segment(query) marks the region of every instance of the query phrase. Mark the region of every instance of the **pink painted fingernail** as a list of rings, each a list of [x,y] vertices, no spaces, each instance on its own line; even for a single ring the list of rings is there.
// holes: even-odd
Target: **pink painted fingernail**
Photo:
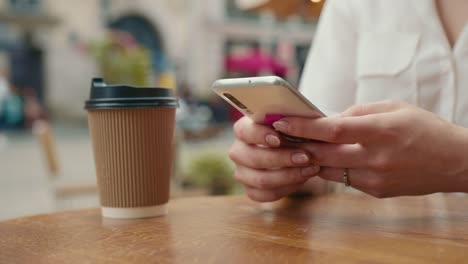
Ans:
[[[281,121],[277,121],[273,123],[273,127],[277,130],[282,131],[287,131],[289,123],[283,120],[279,120]]]
[[[273,147],[277,147],[280,146],[280,140],[277,136],[273,135],[267,135],[265,139],[268,144]]]
[[[312,166],[306,167],[301,169],[301,175],[304,177],[309,177],[314,176],[319,172],[320,168],[319,166],[313,165]]]
[[[291,158],[293,163],[301,165],[305,164],[309,162],[309,158],[306,154],[302,153],[294,153]]]

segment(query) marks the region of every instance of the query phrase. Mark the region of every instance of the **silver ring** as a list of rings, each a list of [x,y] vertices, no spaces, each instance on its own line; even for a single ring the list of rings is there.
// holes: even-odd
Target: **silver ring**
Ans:
[[[344,169],[343,178],[344,184],[346,187],[351,186],[349,178],[349,169],[347,168]]]

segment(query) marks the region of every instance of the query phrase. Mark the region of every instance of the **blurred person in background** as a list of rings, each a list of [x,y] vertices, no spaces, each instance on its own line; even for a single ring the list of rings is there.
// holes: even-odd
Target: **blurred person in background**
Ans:
[[[16,86],[10,83],[8,87],[9,87],[8,93],[5,97],[2,104],[2,109],[0,110],[2,118],[2,130],[15,130],[23,128],[24,122],[24,104],[23,99],[20,94]]]
[[[212,114],[210,122],[212,126],[221,129],[229,122],[229,108],[230,106],[222,99],[218,96],[214,94],[213,94],[209,96],[206,104],[210,109],[212,113]]]
[[[27,128],[31,128],[33,127],[33,123],[38,120],[45,119],[45,114],[41,105],[35,89],[29,87],[24,89],[23,93],[24,103],[24,126]]]
[[[237,138],[230,151],[230,156],[237,166],[235,176],[245,187],[249,197],[258,201],[273,201],[298,191],[306,182],[310,183],[318,194],[334,188],[327,188],[324,180],[341,183],[377,197],[390,197],[406,195],[421,195],[439,192],[468,192],[468,98],[468,0],[441,1],[371,0],[349,1],[328,0],[325,5],[303,75],[300,89],[309,100],[325,112],[329,117],[316,119],[298,118],[285,118],[273,124],[275,129],[255,124],[246,118],[240,120],[233,126]],[[300,144],[284,144],[277,131],[318,141]]]
[[[182,81],[181,88],[178,92],[179,100],[179,106],[176,113],[176,120],[178,128],[180,128],[183,134],[185,139],[196,139],[205,138],[211,136],[210,131],[210,121],[213,115],[211,109],[207,106],[200,103],[192,93],[190,88],[188,84]]]
[[[7,138],[5,134],[3,132],[3,122],[4,124],[3,115],[3,111],[2,111],[5,99],[6,99],[9,93],[9,87],[7,75],[5,70],[1,69],[3,70],[0,70],[0,149],[2,149],[7,143]]]
[[[8,85],[9,87],[6,75],[3,71],[0,71],[0,104],[2,103],[4,99],[8,94],[9,90]]]

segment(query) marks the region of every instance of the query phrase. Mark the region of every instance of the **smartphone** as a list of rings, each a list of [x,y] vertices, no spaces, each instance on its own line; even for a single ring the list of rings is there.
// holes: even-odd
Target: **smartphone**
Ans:
[[[258,124],[271,125],[276,121],[284,117],[292,116],[297,117],[301,117],[316,118],[325,116],[322,112],[287,82],[282,78],[275,76],[267,76],[263,77],[238,78],[230,79],[221,79],[214,82],[212,86],[213,91],[235,108]],[[303,142],[307,140],[300,138],[282,135],[286,139],[293,142]]]

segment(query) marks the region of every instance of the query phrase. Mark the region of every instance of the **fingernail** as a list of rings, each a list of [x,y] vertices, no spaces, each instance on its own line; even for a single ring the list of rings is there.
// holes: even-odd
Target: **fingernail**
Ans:
[[[280,146],[280,140],[277,136],[273,135],[267,135],[265,139],[268,144],[273,147],[277,147]]]
[[[292,158],[292,162],[296,164],[305,164],[309,162],[309,158],[306,154],[302,153],[295,153],[297,154],[293,154],[291,160]]]
[[[321,167],[317,166],[313,165],[314,166],[306,167],[301,169],[301,173],[303,177],[309,177],[313,176],[319,172],[320,168]]]
[[[288,127],[288,122],[281,120],[279,121],[277,121],[273,123],[273,127],[277,130],[282,131],[287,131]]]

